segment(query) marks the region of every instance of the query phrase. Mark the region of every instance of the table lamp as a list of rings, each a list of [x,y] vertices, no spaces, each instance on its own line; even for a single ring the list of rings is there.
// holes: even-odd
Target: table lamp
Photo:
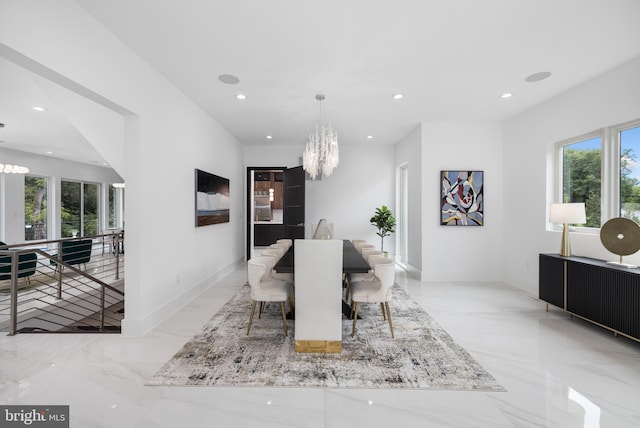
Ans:
[[[586,218],[585,203],[557,203],[555,204],[551,204],[549,212],[549,221],[553,223],[563,224],[562,240],[560,254],[562,256],[571,256],[570,242],[569,239],[568,224],[582,224],[586,223]]]

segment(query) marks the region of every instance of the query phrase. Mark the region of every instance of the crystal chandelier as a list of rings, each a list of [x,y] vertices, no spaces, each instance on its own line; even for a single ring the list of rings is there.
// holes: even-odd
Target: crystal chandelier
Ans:
[[[339,156],[337,134],[333,129],[329,121],[325,119],[322,102],[325,98],[323,94],[319,94],[315,96],[319,103],[318,112],[318,119],[310,132],[307,144],[303,153],[303,169],[314,179],[320,175],[327,177],[331,175],[339,162]]]

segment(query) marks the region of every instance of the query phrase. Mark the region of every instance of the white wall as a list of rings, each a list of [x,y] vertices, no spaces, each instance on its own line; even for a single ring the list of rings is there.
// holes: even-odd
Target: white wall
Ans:
[[[396,168],[404,164],[408,169],[408,192],[409,196],[408,205],[408,241],[407,245],[408,249],[407,259],[408,265],[406,269],[419,278],[421,276],[422,264],[422,196],[423,187],[421,155],[422,143],[422,128],[420,124],[409,134],[395,145],[395,160]],[[399,203],[399,195],[398,189],[396,189],[397,193],[395,202]],[[398,243],[398,234],[396,234],[396,243]]]
[[[334,234],[337,239],[365,239],[379,247],[380,239],[376,234],[377,229],[368,222],[376,208],[384,204],[393,210],[395,205],[395,179],[394,146],[390,145],[340,145],[340,163],[330,177],[314,181],[306,180],[306,236],[310,237],[314,227],[322,217],[334,224]],[[256,166],[298,166],[304,145],[292,146],[263,146],[251,145],[245,147],[245,165],[249,167]],[[393,254],[395,251],[394,236],[385,238],[384,249]]]
[[[561,232],[547,231],[547,213],[549,204],[552,200],[553,160],[553,148],[556,142],[608,126],[640,118],[640,58],[596,78],[505,122],[503,138],[504,170],[504,190],[505,200],[514,201],[506,207],[510,210],[504,218],[505,241],[504,268],[504,281],[538,295],[538,253],[559,253]],[[617,259],[603,247],[597,234],[593,235],[571,233],[572,251],[574,255],[613,260]],[[640,253],[625,258],[626,262],[640,264]]]
[[[49,239],[59,238],[60,224],[60,193],[55,190],[61,188],[60,180],[81,180],[87,182],[103,184],[103,193],[110,184],[123,180],[113,169],[74,162],[17,151],[0,148],[0,156],[4,163],[15,164],[26,166],[30,169],[29,175],[36,175],[50,178],[50,189],[46,199],[50,200],[49,207],[57,207],[54,212],[49,211],[48,215]],[[0,240],[10,244],[23,243],[25,238],[24,219],[24,174],[1,174],[0,179],[4,179],[4,185],[0,192],[0,199],[3,199],[4,215],[0,220]],[[54,204],[50,203],[54,200],[58,201]]]
[[[243,164],[241,144],[215,121],[103,27],[81,7],[71,0],[26,2],[3,0],[3,12],[0,17],[0,54],[67,88],[81,93],[124,116],[123,159],[117,159],[119,150],[108,150],[108,139],[96,137],[98,131],[82,129],[97,150],[112,158],[113,165],[125,165],[119,172],[126,182],[126,231],[127,235],[126,317],[122,327],[125,334],[143,334],[202,289],[243,260]],[[195,167],[231,179],[231,219],[230,223],[194,228],[194,171]],[[91,120],[82,120],[83,127],[91,127]]]
[[[503,224],[506,209],[512,210],[514,206],[506,206],[503,202],[502,139],[500,122],[481,122],[422,122],[422,179],[423,183],[422,200],[422,281],[502,281],[503,245]],[[440,226],[440,174],[440,170],[484,170],[484,197],[485,205],[484,214],[485,222],[484,226]]]

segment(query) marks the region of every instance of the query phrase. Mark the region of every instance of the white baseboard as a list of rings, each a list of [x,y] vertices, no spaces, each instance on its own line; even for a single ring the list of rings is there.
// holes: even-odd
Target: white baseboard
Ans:
[[[406,271],[408,275],[412,278],[417,280],[421,280],[421,271],[408,263],[397,260],[396,264]]]
[[[143,336],[180,309],[199,294],[213,284],[219,281],[234,271],[244,263],[244,258],[240,258],[212,275],[197,283],[186,291],[149,314],[142,318],[133,320],[126,317],[122,320],[122,335],[133,337],[138,337]]]

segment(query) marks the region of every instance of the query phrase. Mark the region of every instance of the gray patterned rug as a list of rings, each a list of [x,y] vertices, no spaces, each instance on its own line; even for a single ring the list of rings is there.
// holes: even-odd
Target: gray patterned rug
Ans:
[[[358,321],[355,337],[351,337],[352,320],[343,319],[342,354],[318,354],[296,353],[294,349],[295,321],[289,321],[289,337],[284,337],[279,303],[268,305],[261,319],[255,317],[250,336],[246,336],[250,304],[248,284],[233,298],[169,361],[159,370],[147,384],[157,386],[259,386],[343,388],[401,388],[451,390],[505,391],[487,371],[443,330],[418,303],[396,284],[393,289],[393,297],[390,304],[396,339],[391,338],[388,323],[383,320],[379,304],[361,305],[359,311],[363,319]]]

